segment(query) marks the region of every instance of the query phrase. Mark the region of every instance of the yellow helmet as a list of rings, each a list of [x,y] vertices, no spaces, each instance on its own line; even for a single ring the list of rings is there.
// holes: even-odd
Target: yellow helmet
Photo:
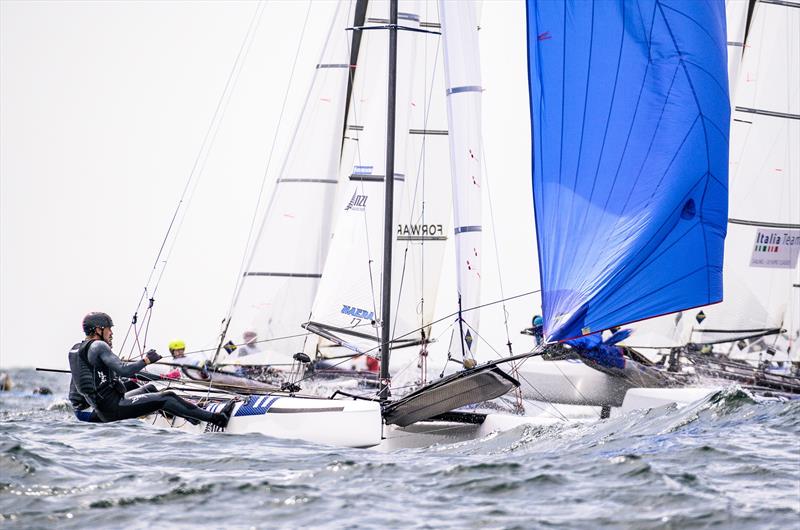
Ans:
[[[185,349],[186,346],[184,341],[180,340],[174,340],[169,343],[168,347],[170,351],[172,351],[180,349]]]

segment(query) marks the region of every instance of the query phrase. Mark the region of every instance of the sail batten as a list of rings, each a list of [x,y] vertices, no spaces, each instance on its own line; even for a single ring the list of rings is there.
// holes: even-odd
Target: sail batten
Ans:
[[[529,75],[532,121],[534,206],[539,249],[545,335],[551,340],[562,340],[675,311],[719,301],[722,297],[722,249],[727,220],[728,106],[725,17],[722,2],[704,4],[687,13],[682,2],[653,0],[607,3],[602,10],[587,2],[528,2]]]

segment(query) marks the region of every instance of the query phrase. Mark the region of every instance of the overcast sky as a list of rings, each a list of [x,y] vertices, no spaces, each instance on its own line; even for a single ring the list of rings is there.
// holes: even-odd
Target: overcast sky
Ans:
[[[227,82],[259,4],[255,2],[42,2],[1,0],[0,5],[0,349],[0,367],[25,366],[66,367],[66,350],[81,337],[80,320],[87,311],[106,310],[115,318],[115,347],[120,345]],[[213,344],[231,297],[257,195],[273,140],[277,142],[267,180],[274,179],[316,63],[335,2],[286,1],[267,2],[234,88],[205,163],[159,289],[148,344],[164,352],[170,338],[183,337],[193,349]],[[503,278],[506,296],[534,288],[532,227],[524,11],[524,2],[494,0],[480,10],[486,158],[501,232],[498,240],[508,271]],[[514,341],[533,311],[530,299],[521,303],[512,331]],[[297,67],[280,130],[278,120],[296,52]],[[483,320],[497,328],[498,319],[487,315]],[[301,44],[299,39],[308,12],[308,24]],[[489,284],[487,297],[498,290]]]

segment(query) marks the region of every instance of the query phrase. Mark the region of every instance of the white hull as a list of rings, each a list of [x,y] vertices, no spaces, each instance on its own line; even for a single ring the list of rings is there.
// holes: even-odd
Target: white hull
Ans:
[[[358,400],[338,400],[268,395],[253,395],[244,403],[237,403],[232,417],[225,431],[233,434],[258,433],[277,438],[298,440],[339,447],[372,447],[381,443],[381,433],[382,419],[379,405],[375,402]],[[145,417],[146,422],[157,426],[175,428],[196,433],[217,430],[203,422],[196,426],[181,418],[168,419],[159,413]],[[207,410],[217,411],[223,407],[224,402],[206,406]]]
[[[524,398],[539,401],[564,404],[599,406],[607,404],[613,406],[621,405],[630,386],[623,380],[603,373],[586,366],[583,362],[570,360],[554,361],[532,360],[523,364],[518,373],[518,377]]]
[[[701,400],[716,392],[720,391],[723,387],[685,387],[683,388],[638,388],[630,389],[626,394],[623,404],[619,409],[615,409],[613,415],[624,414],[628,413],[634,410],[646,409],[650,409],[667,405],[675,404],[679,406],[684,406]]]
[[[472,424],[444,421],[419,422],[406,427],[390,426],[384,426],[384,438],[381,443],[376,449],[380,451],[390,451],[402,449],[429,447],[439,444],[450,444],[485,438],[492,434],[507,431],[527,425],[550,425],[563,422],[557,418],[547,417],[515,416],[510,414],[492,413],[486,415],[485,420],[480,424]]]

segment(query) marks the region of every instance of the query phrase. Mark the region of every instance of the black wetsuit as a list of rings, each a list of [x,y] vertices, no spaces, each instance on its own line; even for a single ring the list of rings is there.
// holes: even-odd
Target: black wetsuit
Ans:
[[[91,405],[82,394],[78,391],[74,376],[70,379],[69,390],[69,399],[73,408],[75,415],[83,421],[94,422],[102,422],[95,411],[91,409]],[[70,350],[68,356],[69,364],[72,374],[77,374],[79,369],[78,360],[78,353],[83,342],[75,344]]]
[[[75,408],[87,403],[93,407],[99,421],[108,422],[144,416],[159,410],[187,419],[193,422],[204,421],[215,424],[224,423],[222,415],[207,411],[179,397],[171,391],[154,392],[155,387],[151,385],[139,388],[135,384],[123,383],[119,377],[131,377],[145,367],[144,360],[125,364],[114,354],[104,341],[87,339],[70,350],[70,365],[72,373],[72,381],[70,387],[70,400]]]

